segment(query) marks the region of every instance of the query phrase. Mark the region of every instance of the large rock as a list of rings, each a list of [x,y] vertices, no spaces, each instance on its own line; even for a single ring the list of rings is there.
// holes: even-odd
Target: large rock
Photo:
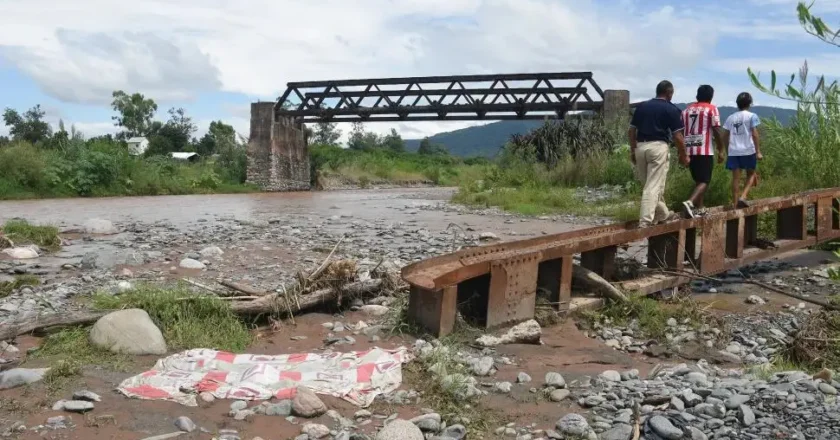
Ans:
[[[42,380],[44,376],[49,369],[47,368],[36,369],[16,368],[1,372],[0,373],[0,390],[8,389],[31,384]]]
[[[2,252],[7,255],[14,259],[31,259],[38,258],[39,256],[38,250],[37,246],[28,246],[24,247],[16,247],[4,249],[3,248]]]
[[[633,434],[634,427],[630,425],[621,423],[623,424],[618,424],[609,430],[600,435],[600,440],[630,440]]]
[[[83,225],[83,229],[85,233],[89,234],[106,235],[110,235],[118,233],[117,229],[114,226],[111,221],[102,219],[94,218],[86,221]]]
[[[111,313],[99,319],[90,331],[90,340],[93,345],[117,353],[124,353],[138,355],[162,355],[167,353],[166,343],[161,332],[144,310],[138,309],[127,309]]]
[[[292,402],[292,408],[293,414],[301,417],[310,418],[317,417],[327,412],[327,408],[326,406],[311,389],[304,387],[298,387],[296,391],[296,395]]]
[[[484,335],[478,338],[476,342],[480,345],[486,347],[491,347],[504,344],[540,344],[541,332],[541,326],[534,320],[529,320],[513,327],[503,335],[499,337],[488,335]]]
[[[309,439],[316,440],[324,438],[330,436],[330,429],[324,425],[311,423],[308,423],[302,426],[301,432],[309,437]]]
[[[408,421],[397,419],[386,425],[375,437],[376,440],[424,440],[424,436],[420,428]]]

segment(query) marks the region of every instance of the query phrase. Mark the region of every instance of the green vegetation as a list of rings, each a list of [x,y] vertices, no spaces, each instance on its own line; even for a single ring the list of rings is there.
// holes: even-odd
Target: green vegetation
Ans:
[[[210,348],[236,352],[246,350],[252,339],[248,329],[231,310],[227,303],[215,297],[199,296],[184,288],[166,288],[158,286],[142,286],[132,291],[116,296],[104,294],[95,296],[93,304],[96,309],[106,310],[130,308],[144,309],[161,330],[170,349],[175,350],[198,348]]]
[[[197,128],[182,109],[170,109],[168,121],[154,121],[157,104],[139,94],[129,95],[117,90],[112,106],[117,113],[113,120],[121,130],[115,137],[110,135],[87,139],[72,126],[68,132],[61,121],[55,133],[44,120],[44,113],[38,105],[21,114],[11,108],[4,111],[3,120],[10,128],[11,140],[0,141],[0,199],[14,199],[50,197],[180,194],[249,191],[253,189],[244,184],[246,176],[246,158],[244,149],[237,140],[234,128],[219,121],[211,122],[208,132],[200,140],[192,137]],[[126,140],[136,136],[146,137],[149,143],[148,150],[142,155],[130,155]],[[170,158],[170,152],[200,152],[202,159],[197,163],[183,163]]]
[[[375,183],[405,184],[430,183],[441,185],[456,185],[460,182],[474,179],[482,174],[482,169],[488,161],[482,159],[466,160],[444,154],[424,155],[397,151],[387,148],[376,148],[360,150],[348,149],[330,145],[311,145],[310,150],[310,158],[311,174],[314,186],[328,189],[334,182],[358,185],[363,187]]]
[[[0,227],[0,234],[7,239],[0,243],[0,247],[7,245],[11,242],[18,246],[23,245],[34,244],[42,248],[52,251],[58,250],[61,245],[61,240],[58,235],[58,228],[51,226],[43,226],[31,225],[25,220],[9,220],[4,226]]]
[[[92,365],[117,371],[125,371],[130,361],[130,356],[112,353],[98,348],[90,344],[88,337],[89,331],[88,327],[72,327],[47,336],[38,350],[33,353],[33,360],[38,361],[49,361],[50,370],[45,377],[45,384],[52,393],[61,390],[75,377],[80,375],[83,367]]]
[[[40,280],[36,276],[30,275],[17,275],[13,281],[0,282],[0,298],[3,298],[9,295],[15,290],[25,286],[36,286],[40,284]]]
[[[686,323],[692,328],[699,329],[705,324],[712,322],[713,317],[707,313],[694,301],[689,297],[682,297],[668,301],[657,300],[644,296],[630,295],[626,303],[608,302],[605,307],[595,312],[589,311],[583,313],[583,317],[592,322],[604,322],[612,324],[627,325],[635,321],[639,329],[645,336],[659,340],[665,340],[669,329],[667,321],[672,318],[681,324]]]

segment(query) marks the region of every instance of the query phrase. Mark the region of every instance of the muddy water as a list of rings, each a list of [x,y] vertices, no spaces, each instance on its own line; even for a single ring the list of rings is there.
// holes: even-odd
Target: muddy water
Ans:
[[[481,231],[493,231],[502,238],[513,239],[526,235],[562,232],[580,228],[584,226],[536,219],[505,224],[496,216],[426,209],[430,205],[442,204],[449,200],[454,192],[450,187],[425,189],[366,190],[354,191],[243,194],[92,198],[56,199],[0,202],[0,222],[16,217],[21,217],[40,224],[52,224],[63,228],[78,227],[89,218],[102,218],[117,223],[133,222],[148,223],[165,221],[177,227],[185,229],[216,220],[235,218],[239,220],[253,221],[277,219],[301,219],[311,217],[321,218],[339,216],[352,221],[372,221],[382,220],[410,222],[432,230],[445,229],[451,223]],[[332,228],[341,228],[341,222],[332,222]]]

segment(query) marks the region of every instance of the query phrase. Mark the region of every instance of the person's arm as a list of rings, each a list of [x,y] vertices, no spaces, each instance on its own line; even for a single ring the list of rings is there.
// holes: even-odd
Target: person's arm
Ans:
[[[628,135],[630,148],[630,159],[633,164],[637,163],[636,162],[635,154],[637,146],[637,128],[631,125],[628,131]]]
[[[679,161],[682,165],[687,166],[689,163],[684,137],[684,123],[682,118],[682,114],[678,108],[674,105],[671,115],[669,127],[672,134],[672,138],[678,153]]]
[[[710,127],[712,127],[713,136],[716,149],[716,152],[719,157],[719,159],[723,157],[724,151],[724,143],[723,136],[721,128],[720,116],[719,111],[717,107],[713,107],[709,115],[710,121]]]
[[[755,147],[756,151],[756,158],[760,160],[764,158],[761,152],[760,145],[760,141],[759,132],[757,127],[760,125],[760,121],[757,115],[753,114],[752,119],[752,124],[751,133]]]
[[[637,108],[633,113],[631,120],[630,127],[628,131],[628,136],[630,148],[630,157],[631,163],[635,164],[636,162],[635,154],[637,146],[637,128],[639,121],[639,109]]]

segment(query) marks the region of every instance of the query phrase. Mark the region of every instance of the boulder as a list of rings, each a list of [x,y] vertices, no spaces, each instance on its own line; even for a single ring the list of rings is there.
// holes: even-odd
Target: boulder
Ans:
[[[4,249],[3,248],[2,252],[7,255],[14,259],[34,259],[39,257],[38,249],[37,246],[26,246],[24,247],[16,247]]]
[[[424,436],[421,430],[414,424],[408,421],[397,419],[389,423],[376,435],[375,440],[424,440]]]
[[[111,221],[102,219],[94,218],[86,221],[83,225],[83,229],[85,233],[89,234],[106,235],[110,235],[118,233],[117,229],[114,226]]]
[[[223,250],[217,246],[210,246],[203,249],[199,252],[201,256],[205,258],[218,257],[224,254]]]
[[[0,390],[8,389],[31,384],[42,380],[44,376],[49,369],[47,368],[36,369],[20,368],[15,368],[6,371],[0,372]]]
[[[306,418],[310,418],[317,417],[327,412],[327,408],[326,406],[311,389],[304,387],[297,387],[296,394],[292,402],[292,410],[295,415]]]
[[[93,345],[117,353],[124,353],[136,355],[162,355],[167,353],[166,343],[160,330],[152,321],[147,312],[140,309],[127,309],[114,312],[100,318],[90,330],[90,340]]]

